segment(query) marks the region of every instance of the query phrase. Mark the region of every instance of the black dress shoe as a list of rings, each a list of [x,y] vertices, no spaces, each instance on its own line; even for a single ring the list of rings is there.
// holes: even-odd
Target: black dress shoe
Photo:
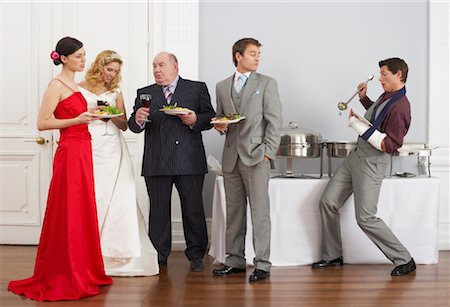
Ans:
[[[252,274],[251,274],[249,278],[249,282],[257,282],[265,279],[269,277],[270,276],[270,272],[261,270],[259,269],[255,269]]]
[[[313,263],[312,266],[313,269],[330,267],[335,266],[342,266],[343,264],[343,260],[342,256],[332,260],[322,260],[318,262]]]
[[[225,265],[222,268],[218,269],[216,269],[212,271],[213,275],[218,276],[223,276],[238,273],[245,273],[247,269],[243,268],[237,268]]]
[[[416,269],[416,265],[414,260],[412,258],[409,262],[403,265],[396,266],[392,272],[391,271],[391,276],[400,276],[408,274],[414,272]]]
[[[202,259],[194,259],[190,261],[191,265],[191,271],[195,272],[199,272],[203,271],[204,267]]]

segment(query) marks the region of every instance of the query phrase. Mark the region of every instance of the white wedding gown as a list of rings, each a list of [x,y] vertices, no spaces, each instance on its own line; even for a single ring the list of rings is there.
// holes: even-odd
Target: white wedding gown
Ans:
[[[137,201],[133,167],[127,145],[120,129],[111,121],[94,120],[88,127],[91,134],[93,156],[95,189],[99,227],[101,246],[106,274],[112,276],[146,276],[158,274],[159,270],[157,259],[157,253],[148,236],[143,215]],[[108,92],[98,95],[79,87],[88,104],[88,111],[97,108],[97,100],[108,101],[110,106],[115,106],[117,97],[120,91]]]

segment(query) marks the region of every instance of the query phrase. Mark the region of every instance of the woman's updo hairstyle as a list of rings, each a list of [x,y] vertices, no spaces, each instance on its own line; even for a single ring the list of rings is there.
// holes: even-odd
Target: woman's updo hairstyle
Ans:
[[[61,39],[60,39],[57,44],[55,49],[56,50],[52,52],[51,58],[53,59],[53,64],[58,65],[62,63],[61,58],[61,56],[67,56],[74,53],[78,50],[83,47],[83,43],[76,39],[71,37],[65,37]]]

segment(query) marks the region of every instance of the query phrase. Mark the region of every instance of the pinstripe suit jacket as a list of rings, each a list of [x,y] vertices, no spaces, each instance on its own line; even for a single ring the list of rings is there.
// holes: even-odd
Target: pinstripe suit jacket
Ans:
[[[222,160],[223,171],[230,172],[234,169],[238,156],[246,166],[253,166],[263,161],[265,155],[272,160],[275,160],[280,140],[281,114],[281,103],[279,98],[277,82],[273,78],[260,74],[256,72],[252,72],[243,90],[240,109],[240,115],[245,116],[246,119],[236,124],[229,125],[224,146]],[[231,113],[236,113],[236,109],[233,102],[231,94],[234,79],[234,75],[216,84],[216,89],[217,115],[222,116]]]
[[[209,93],[206,84],[202,82],[187,80],[180,77],[171,101],[179,106],[189,108],[197,113],[197,121],[193,129],[182,123],[178,116],[167,115],[159,110],[167,103],[162,87],[156,84],[151,85],[137,90],[137,95],[135,101],[134,110],[128,121],[130,130],[136,133],[145,132],[145,142],[142,169],[142,176],[185,175],[202,174],[207,173],[207,165],[201,131],[211,129],[210,119],[216,115],[212,106]],[[141,106],[139,95],[146,93],[152,94],[150,122],[146,123],[144,129],[140,128],[135,121],[135,113]]]

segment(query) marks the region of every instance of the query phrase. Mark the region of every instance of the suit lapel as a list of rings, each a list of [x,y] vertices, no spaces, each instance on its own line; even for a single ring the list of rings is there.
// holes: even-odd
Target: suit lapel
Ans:
[[[179,78],[179,79],[176,87],[172,97],[171,102],[172,104],[176,103],[179,98],[184,96],[184,94],[186,90],[186,84],[185,80],[180,77]]]
[[[162,87],[158,85],[155,84],[155,88],[151,94],[152,94],[152,105],[153,103],[157,105],[157,110],[158,110],[163,107],[166,103],[166,102]]]
[[[234,73],[232,76],[225,80],[224,85],[225,88],[224,89],[226,92],[227,101],[225,102],[231,107],[233,111],[232,113],[238,113],[232,99],[232,95],[231,93],[233,89],[234,81]]]
[[[258,84],[258,78],[259,78],[256,72],[252,72],[245,85],[243,95],[242,93],[241,105],[240,110],[241,108],[241,113],[245,108],[251,97],[257,88]]]

